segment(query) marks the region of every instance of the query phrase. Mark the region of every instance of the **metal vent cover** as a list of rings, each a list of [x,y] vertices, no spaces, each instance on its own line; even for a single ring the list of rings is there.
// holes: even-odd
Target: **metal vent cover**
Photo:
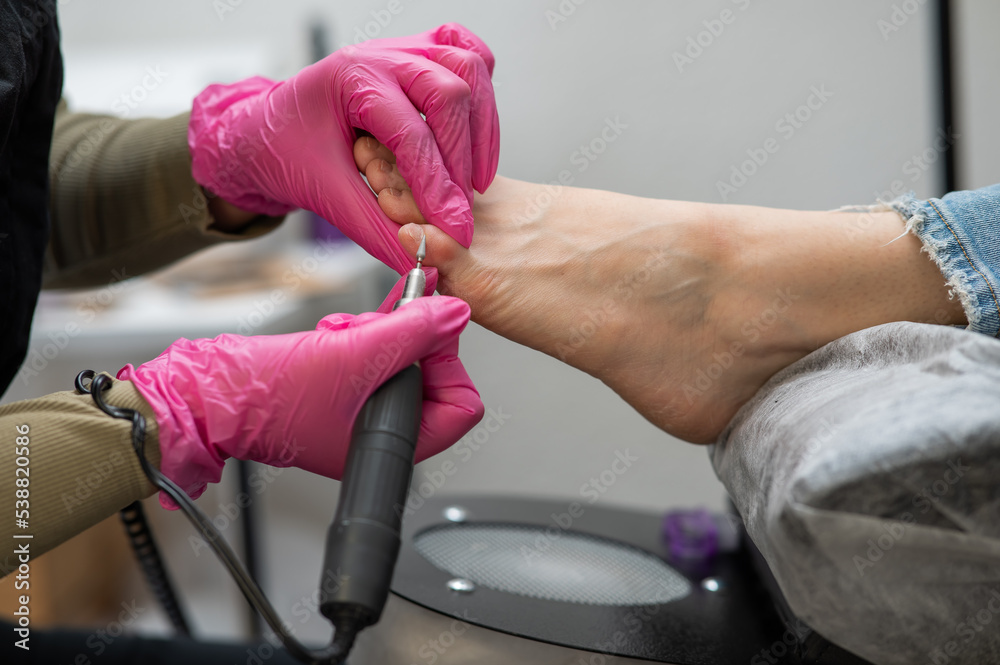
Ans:
[[[639,548],[610,539],[572,531],[552,532],[553,528],[532,525],[478,522],[442,525],[423,530],[414,539],[414,548],[431,564],[449,574],[498,591],[547,600],[593,605],[626,606],[649,605],[671,602],[687,596],[692,590],[687,579],[659,558]]]

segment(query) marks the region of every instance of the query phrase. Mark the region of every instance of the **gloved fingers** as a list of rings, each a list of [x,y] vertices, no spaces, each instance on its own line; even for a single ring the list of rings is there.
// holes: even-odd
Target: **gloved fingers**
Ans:
[[[360,174],[351,171],[353,131],[346,120],[330,126],[323,125],[318,135],[317,124],[300,127],[296,123],[280,127],[271,134],[271,142],[282,140],[282,149],[291,153],[274,154],[271,147],[256,148],[252,162],[266,162],[265,155],[276,158],[269,168],[276,171],[272,173],[265,169],[257,175],[260,180],[269,182],[272,189],[282,190],[287,198],[327,219],[368,252],[400,273],[410,270],[415,261],[399,248],[396,238],[399,226],[382,211],[376,196]],[[312,65],[296,75],[297,86],[286,84],[262,104],[277,104],[275,98],[281,97],[284,117],[292,117],[287,109],[302,107],[301,113],[319,114],[314,108],[311,112],[294,93],[312,89],[327,89],[330,73]],[[329,123],[333,121],[328,112],[322,118],[312,117],[311,123]],[[342,143],[326,132],[345,132]],[[296,138],[298,129],[304,129],[302,139]],[[311,149],[300,154],[299,148],[307,145]],[[250,169],[250,163],[242,163],[241,169]],[[285,164],[283,157],[296,156]],[[382,87],[390,88],[396,85],[394,81]],[[412,104],[405,100],[406,106],[412,110]]]
[[[427,48],[434,46],[452,46],[476,53],[484,61],[491,76],[495,63],[494,55],[484,41],[468,29],[460,24],[451,22],[415,35],[404,37],[376,39],[364,43],[384,48],[403,51],[413,54],[425,53]]]
[[[347,328],[355,317],[354,315],[343,313],[335,313],[323,317],[317,324],[315,328],[317,330],[335,331]]]
[[[472,199],[472,142],[470,122],[470,115],[472,100],[472,86],[462,76],[436,60],[435,56],[441,57],[441,47],[434,47],[428,51],[429,60],[416,60],[394,70],[400,86],[415,108],[424,115],[438,146],[445,166],[453,182],[459,184],[471,207]],[[476,55],[457,49],[449,48],[454,54],[448,59],[453,64],[462,58],[477,59]]]
[[[474,33],[460,24],[456,23],[447,23],[432,31],[435,43],[459,47],[475,53],[483,60],[487,68],[487,72],[491,77],[495,63],[495,58],[488,46]]]
[[[440,452],[453,444],[482,418],[484,407],[477,390],[458,356],[459,341],[457,337],[440,349],[421,360],[424,394],[423,415],[416,453],[416,461],[421,461]]]
[[[414,103],[401,89],[387,87],[372,94],[355,96],[350,99],[349,117],[353,125],[368,132],[395,154],[399,170],[411,187],[418,205],[428,221],[442,229],[466,247],[471,243],[473,222],[471,208],[470,145],[466,142],[464,162],[457,162],[464,172],[458,174],[458,182],[454,181],[447,165],[453,160],[444,158],[442,148],[449,151],[456,150],[447,143],[457,140],[450,134],[444,135],[445,145],[440,147],[437,138],[429,124],[424,121]],[[448,72],[448,81],[458,81],[468,94],[467,84]],[[462,182],[468,183],[467,191],[461,186]],[[439,70],[446,71],[442,66],[434,64]],[[453,94],[457,85],[450,88]],[[467,132],[467,121],[463,131]]]
[[[408,304],[389,314],[370,313],[356,317],[348,329],[320,336],[309,352],[316,360],[327,358],[339,375],[337,392],[358,400],[357,407],[388,379],[406,367],[435,354],[444,348],[457,347],[458,336],[468,323],[469,308],[463,301],[453,298],[433,297],[420,299]]]
[[[322,353],[326,340],[333,346],[331,357],[343,362],[380,357],[378,364],[379,376],[368,377],[372,389],[403,368],[434,354],[457,340],[469,321],[470,309],[464,301],[452,297],[436,296],[415,300],[388,314],[368,313],[355,317],[347,328],[320,338],[318,352]],[[345,341],[343,334],[347,334],[351,337]]]
[[[470,115],[461,121],[469,123],[471,146],[472,185],[480,192],[485,191],[495,176],[499,157],[499,121],[491,78],[495,64],[494,55],[484,41],[471,31],[458,23],[448,23],[426,32],[412,37],[379,41],[386,47],[423,55],[453,72],[470,87]],[[427,109],[418,104],[418,108],[431,120]],[[458,173],[452,168],[448,169],[454,180]],[[432,123],[433,127],[441,145],[441,137],[438,130]],[[404,85],[404,90],[413,98],[412,91]]]
[[[381,208],[375,195],[360,174],[345,177],[337,173],[330,176],[349,181],[350,193],[337,200],[326,200],[317,212],[326,219],[336,220],[336,226],[349,237],[373,256],[402,275],[415,265],[415,260],[401,248],[397,239],[400,225],[389,218]]]
[[[406,276],[404,275],[395,284],[382,304],[378,307],[377,312],[387,313],[391,312],[394,305],[402,296],[403,291],[405,284]],[[426,280],[426,286],[424,296],[430,296],[436,288],[438,277],[438,272],[436,268],[424,267],[424,271]]]
[[[388,313],[374,312],[365,312],[358,315],[354,316],[346,328],[355,328],[366,325],[373,321],[383,317]]]
[[[470,88],[471,94],[468,122],[471,145],[472,183],[477,191],[484,192],[492,181],[496,174],[499,156],[499,121],[494,92],[490,75],[491,70],[480,56],[472,51],[449,47],[439,47],[430,49],[429,58],[447,68],[463,79]]]
[[[429,399],[425,394],[420,432],[415,453],[415,462],[420,462],[441,452],[453,445],[482,419],[484,406],[477,392],[471,383],[467,386],[456,386],[450,389],[437,391],[433,400]]]
[[[498,113],[494,102],[487,107],[477,104],[474,100],[471,119],[473,142],[473,182],[475,189],[482,194],[487,190],[494,180],[498,170],[500,147],[500,128]],[[490,93],[491,99],[493,94],[492,82],[489,82]]]
[[[388,313],[392,311],[395,303],[401,298],[405,283],[405,276],[402,276],[396,283],[376,311],[383,313]]]

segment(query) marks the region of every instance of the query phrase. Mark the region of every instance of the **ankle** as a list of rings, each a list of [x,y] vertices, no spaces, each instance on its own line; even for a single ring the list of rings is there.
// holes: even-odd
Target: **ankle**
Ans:
[[[894,212],[866,213],[796,211],[743,207],[733,208],[734,217],[741,220],[743,238],[739,261],[742,265],[741,278],[748,286],[748,290],[761,296],[778,295],[788,304],[768,337],[780,350],[810,351],[840,337],[873,326],[896,321],[962,323],[964,319],[960,305],[949,298],[942,274],[922,251],[920,241],[905,231],[903,222]]]

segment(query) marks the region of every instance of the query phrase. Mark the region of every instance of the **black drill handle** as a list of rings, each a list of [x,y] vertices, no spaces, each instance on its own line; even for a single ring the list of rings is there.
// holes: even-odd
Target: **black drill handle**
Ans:
[[[422,372],[416,365],[411,365],[389,379],[371,395],[360,412],[355,424],[347,457],[336,515],[328,531],[324,563],[320,585],[320,610],[331,621],[350,617],[359,624],[358,629],[378,621],[386,601],[400,545],[401,520],[413,472],[415,450],[422,416]]]

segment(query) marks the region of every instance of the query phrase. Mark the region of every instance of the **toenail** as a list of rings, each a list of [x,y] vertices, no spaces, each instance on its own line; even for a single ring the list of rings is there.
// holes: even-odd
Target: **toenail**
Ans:
[[[424,233],[419,227],[421,226],[417,224],[408,224],[406,230],[407,234],[409,235],[412,240],[416,241],[420,240]]]

